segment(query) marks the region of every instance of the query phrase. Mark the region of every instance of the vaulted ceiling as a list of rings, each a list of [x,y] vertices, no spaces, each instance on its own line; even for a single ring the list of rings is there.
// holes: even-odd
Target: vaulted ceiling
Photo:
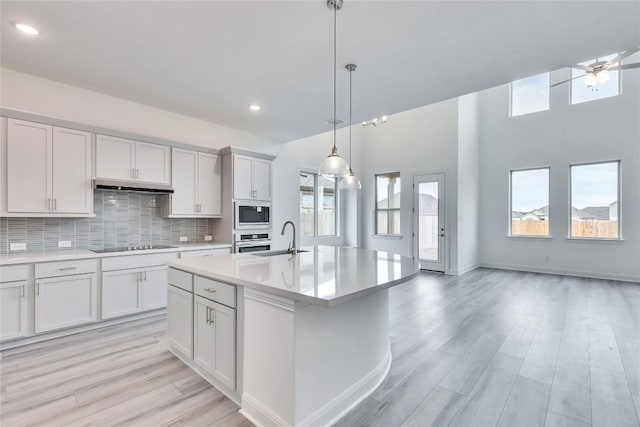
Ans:
[[[322,0],[306,1],[97,1],[77,2],[55,1],[1,1],[1,66],[251,132],[284,142],[330,130],[325,121],[332,117],[332,79],[333,15]],[[348,75],[343,66],[352,61],[359,67],[354,74],[354,122],[394,113],[483,89],[606,54],[640,46],[640,1],[506,1],[363,1],[347,0],[338,15],[338,118],[348,120]],[[26,37],[12,28],[11,21],[25,21],[41,29],[42,36]],[[255,102],[262,106],[260,113],[250,113],[248,105]]]

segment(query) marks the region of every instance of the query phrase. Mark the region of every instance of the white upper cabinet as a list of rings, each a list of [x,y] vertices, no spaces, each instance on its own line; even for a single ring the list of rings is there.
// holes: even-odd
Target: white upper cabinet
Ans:
[[[175,191],[171,197],[171,207],[169,215],[174,216],[195,216],[212,217],[221,215],[221,163],[217,155],[175,148],[172,153],[172,185]]]
[[[170,147],[161,145],[129,140],[120,138],[102,135],[97,135],[96,146],[96,178],[135,181],[163,184],[170,184]]]
[[[91,214],[93,210],[91,178],[91,133],[12,119],[7,120],[7,212],[21,214]]]
[[[135,177],[135,141],[103,135],[97,135],[96,142],[96,178],[105,178],[121,180],[133,180]]]
[[[243,199],[265,201],[271,201],[271,161],[237,154],[233,155],[233,175],[234,199]]]
[[[136,142],[136,153],[135,157],[136,165],[136,180],[145,182],[166,184],[170,184],[170,147],[151,143]]]
[[[205,153],[198,153],[198,178],[197,182],[198,194],[199,213],[203,215],[217,216],[221,216],[221,161],[217,155]]]

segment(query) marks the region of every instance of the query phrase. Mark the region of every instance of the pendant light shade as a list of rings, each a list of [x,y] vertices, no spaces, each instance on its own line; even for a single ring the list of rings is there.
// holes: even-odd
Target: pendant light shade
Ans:
[[[322,162],[319,169],[321,174],[327,177],[334,178],[339,178],[345,175],[349,172],[349,167],[346,161],[338,155],[336,144],[336,125],[337,121],[336,106],[336,82],[337,44],[337,12],[342,6],[342,0],[328,0],[327,5],[329,9],[333,10],[334,16],[334,36],[333,40],[334,44],[333,54],[334,52],[333,75],[333,146],[330,155],[325,159]]]
[[[352,73],[356,70],[357,66],[354,64],[349,64],[345,67],[350,74],[349,77],[349,159],[351,162],[352,144],[352,139],[351,135],[352,131]],[[350,166],[348,172],[342,179],[339,188],[346,190],[361,190],[361,184],[359,180],[353,173],[353,172]]]
[[[330,155],[325,158],[322,162],[320,166],[320,173],[324,176],[332,178],[339,178],[345,175],[349,172],[349,166],[345,160],[337,154],[337,150],[335,146],[334,146]]]

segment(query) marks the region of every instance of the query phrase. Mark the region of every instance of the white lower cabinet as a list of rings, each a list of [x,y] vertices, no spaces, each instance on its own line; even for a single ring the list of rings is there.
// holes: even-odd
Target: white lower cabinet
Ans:
[[[189,359],[193,359],[193,294],[173,285],[168,285],[168,299],[167,303],[168,309],[168,339],[170,347],[177,351]]]
[[[27,318],[27,281],[14,281],[16,282],[0,283],[0,341],[18,338],[28,335]]]
[[[102,278],[102,318],[107,319],[132,314],[139,312],[163,308],[167,306],[167,269],[163,266],[142,268],[108,271],[104,272]]]
[[[236,310],[214,302],[199,296],[195,296],[193,319],[193,357],[194,363],[204,371],[231,389],[235,390],[236,358]]]
[[[35,286],[35,332],[38,333],[75,326],[97,321],[97,278],[95,273],[66,276],[36,279]]]

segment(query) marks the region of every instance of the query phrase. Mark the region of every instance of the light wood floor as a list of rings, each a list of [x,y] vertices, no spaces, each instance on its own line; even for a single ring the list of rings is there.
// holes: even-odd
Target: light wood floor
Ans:
[[[562,426],[639,426],[640,402],[640,284],[483,269],[458,277],[424,273],[411,282],[390,290],[390,324],[393,361],[389,375],[375,392],[341,420],[339,426]],[[251,426],[237,411],[237,407],[166,351],[165,320],[157,317],[2,352],[0,421],[3,427],[23,425],[133,425],[137,426],[186,425]]]

